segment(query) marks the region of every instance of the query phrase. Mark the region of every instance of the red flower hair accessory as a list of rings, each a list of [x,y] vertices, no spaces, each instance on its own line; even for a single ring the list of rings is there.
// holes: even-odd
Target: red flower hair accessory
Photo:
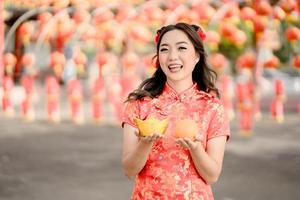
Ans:
[[[158,43],[160,35],[160,32],[157,32],[155,36],[155,39],[154,40],[156,44]]]
[[[206,34],[203,29],[202,27],[199,27],[197,31],[197,33],[201,40],[204,41],[206,38]]]

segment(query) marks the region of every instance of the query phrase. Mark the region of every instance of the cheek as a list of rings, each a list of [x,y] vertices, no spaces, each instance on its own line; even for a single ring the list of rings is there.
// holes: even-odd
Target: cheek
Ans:
[[[162,66],[166,63],[167,57],[168,56],[162,54],[160,55],[159,56],[158,60],[161,66],[164,67]]]
[[[187,67],[188,65],[188,69],[189,68],[195,69],[194,68],[197,63],[197,57],[195,57],[195,56],[191,54],[190,56],[186,56],[185,59],[185,63]]]
[[[190,60],[186,60],[185,65],[187,70],[192,71],[194,70],[196,63],[197,62],[192,59],[188,59]]]
[[[168,70],[166,66],[165,68],[165,66],[161,64],[161,66],[160,64],[162,71],[165,73],[163,74],[168,74]]]

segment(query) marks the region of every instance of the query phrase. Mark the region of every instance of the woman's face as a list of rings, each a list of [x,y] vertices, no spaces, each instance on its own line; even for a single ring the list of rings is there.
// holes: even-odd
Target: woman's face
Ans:
[[[178,83],[182,84],[193,85],[192,74],[196,64],[199,60],[199,56],[198,56],[192,43],[188,37],[183,31],[175,29],[164,34],[161,41],[159,48],[158,57],[160,65],[163,71],[167,77],[167,81],[172,84],[178,84]]]

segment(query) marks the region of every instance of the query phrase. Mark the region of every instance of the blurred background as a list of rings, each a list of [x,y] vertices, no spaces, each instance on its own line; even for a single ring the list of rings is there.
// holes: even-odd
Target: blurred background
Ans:
[[[224,175],[214,188],[217,194],[216,199],[299,199],[300,173],[300,148],[298,144],[300,132],[300,2],[296,0],[154,0],[147,1],[141,0],[5,0],[0,2],[0,97],[1,101],[0,122],[0,199],[129,199],[132,183],[124,177],[120,165],[122,132],[120,125],[123,103],[129,92],[133,91],[144,78],[150,77],[155,70],[153,57],[156,51],[155,42],[156,31],[162,26],[178,22],[184,22],[199,25],[204,29],[206,36],[204,42],[209,66],[218,73],[217,83],[221,95],[221,99],[232,127],[232,138],[228,145],[224,166]]]
[[[112,1],[96,0],[84,1],[76,0],[53,1],[24,1],[3,1],[2,6],[2,24],[1,24],[3,52],[1,60],[1,75],[3,103],[2,107],[7,116],[21,116],[27,120],[34,120],[37,116],[55,121],[68,118],[77,123],[88,121],[120,121],[120,108],[128,93],[137,87],[141,80],[152,75],[155,69],[153,58],[155,51],[154,38],[157,30],[163,25],[181,21],[202,26],[206,33],[205,45],[208,63],[219,75],[218,82],[225,106],[232,119],[236,109],[240,109],[241,102],[248,101],[253,108],[253,114],[257,119],[261,119],[261,110],[275,110],[281,107],[274,116],[279,122],[284,117],[277,113],[286,110],[296,113],[299,108],[300,82],[299,68],[300,36],[299,6],[297,0],[259,1],[181,1],[177,0],[165,1]],[[36,110],[44,104],[44,113],[40,113]],[[63,113],[71,113],[67,116],[62,116]],[[272,108],[272,101],[276,107]],[[67,112],[60,112],[66,108]]]

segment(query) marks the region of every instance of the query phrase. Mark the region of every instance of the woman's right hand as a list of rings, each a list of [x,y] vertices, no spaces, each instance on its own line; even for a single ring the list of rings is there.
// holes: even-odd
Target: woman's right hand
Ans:
[[[136,136],[138,137],[140,141],[147,143],[151,143],[156,141],[164,137],[163,136],[163,135],[155,133],[153,135],[145,136],[140,135],[140,134],[139,132],[135,132]]]

